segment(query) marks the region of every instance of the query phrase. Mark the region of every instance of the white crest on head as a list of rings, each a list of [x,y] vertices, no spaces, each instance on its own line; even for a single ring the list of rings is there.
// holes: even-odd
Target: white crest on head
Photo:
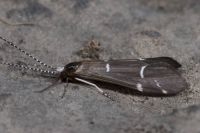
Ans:
[[[110,70],[110,66],[107,62],[106,67],[106,72],[109,72]]]
[[[143,92],[143,89],[142,84],[138,83],[136,85],[138,91]]]
[[[56,71],[61,72],[64,70],[64,67],[58,67],[57,66]]]
[[[140,77],[143,78],[144,78],[144,69],[148,66],[146,65],[147,66],[142,66],[140,72]]]

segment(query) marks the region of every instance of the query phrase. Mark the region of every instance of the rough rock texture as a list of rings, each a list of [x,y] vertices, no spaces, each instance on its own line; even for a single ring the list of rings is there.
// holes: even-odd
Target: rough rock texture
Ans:
[[[62,66],[72,61],[82,60],[84,56],[80,56],[77,52],[81,50],[86,46],[88,41],[95,39],[100,42],[102,50],[99,54],[99,59],[114,59],[146,57],[169,56],[174,58],[180,62],[183,66],[182,71],[184,76],[189,84],[189,88],[177,96],[164,98],[128,95],[122,94],[108,90],[117,100],[114,102],[98,94],[92,87],[73,84],[68,84],[66,96],[62,99],[60,97],[63,91],[63,84],[57,86],[43,93],[34,93],[35,90],[43,89],[51,83],[51,79],[45,78],[38,75],[19,71],[10,67],[0,65],[0,133],[64,133],[73,133],[77,132],[90,133],[117,133],[115,132],[138,133],[144,132],[153,133],[170,133],[175,132],[177,133],[200,132],[200,81],[200,76],[199,72],[200,66],[200,1],[194,0],[104,0],[93,1],[95,0],[0,0],[0,36],[7,38],[49,64],[56,66]],[[0,58],[8,62],[27,64],[35,64],[33,61],[0,41]]]

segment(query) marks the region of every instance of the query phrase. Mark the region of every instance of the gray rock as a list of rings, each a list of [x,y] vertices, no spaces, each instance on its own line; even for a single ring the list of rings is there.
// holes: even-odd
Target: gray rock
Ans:
[[[175,58],[183,65],[182,72],[190,87],[177,96],[160,98],[132,95],[127,95],[104,89],[115,97],[116,101],[114,102],[97,93],[92,87],[83,85],[69,84],[65,97],[63,99],[59,98],[63,91],[63,84],[54,87],[42,93],[34,93],[35,90],[40,90],[51,84],[52,79],[33,73],[19,71],[11,67],[1,66],[0,75],[0,132],[5,133],[33,133],[37,132],[44,133],[73,133],[77,132],[90,133],[101,133],[105,132],[109,133],[122,132],[139,133],[143,132],[154,133],[170,133],[175,132],[177,133],[200,132],[199,125],[199,100],[200,76],[199,71],[200,51],[199,27],[200,17],[199,2],[195,0],[176,0],[162,1],[152,0],[148,1],[142,0],[102,0],[98,1],[86,0],[35,0],[2,0],[0,3],[0,35],[8,39],[24,49],[35,55],[45,62],[54,66],[62,66],[72,61],[82,60],[84,56],[75,54],[86,46],[88,42],[94,39],[99,40],[102,51],[97,53],[99,59],[129,59],[141,57],[148,57],[169,56]],[[10,47],[6,46],[4,42],[0,42],[0,58],[8,62],[27,64],[34,65],[35,62]]]

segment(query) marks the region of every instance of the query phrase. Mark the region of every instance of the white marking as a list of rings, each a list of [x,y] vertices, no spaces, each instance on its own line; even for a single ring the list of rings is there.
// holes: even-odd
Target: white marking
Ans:
[[[138,91],[143,92],[142,84],[138,83],[137,84],[136,86]]]
[[[57,66],[56,71],[61,72],[64,70],[64,67],[58,67]]]
[[[165,90],[163,89],[162,89],[162,93],[165,94],[169,93]]]
[[[102,89],[101,89],[95,84],[87,81],[79,78],[74,78],[77,80],[81,82],[85,83],[94,87],[101,93],[104,93]]]
[[[140,72],[140,77],[143,78],[144,78],[144,69],[148,66],[146,65],[147,66],[142,66]]]
[[[110,65],[108,64],[106,64],[106,72],[109,72],[110,70]]]
[[[139,60],[146,60],[143,58],[139,58]]]
[[[161,88],[161,87],[158,81],[156,80],[153,81],[155,82],[157,87]],[[161,90],[163,94],[167,94],[168,93],[165,89],[161,89]]]
[[[161,87],[158,81],[156,80],[153,81],[155,82],[157,87],[161,88]]]

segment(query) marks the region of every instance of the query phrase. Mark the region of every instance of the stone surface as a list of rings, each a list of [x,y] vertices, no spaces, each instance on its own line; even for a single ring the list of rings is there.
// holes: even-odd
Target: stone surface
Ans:
[[[45,78],[38,75],[19,71],[15,69],[1,65],[0,76],[0,132],[5,133],[33,133],[37,132],[44,133],[64,133],[68,132],[99,133],[107,132],[112,133],[118,132],[135,133],[148,132],[177,133],[200,132],[199,124],[200,102],[200,76],[199,72],[200,52],[200,28],[199,24],[200,20],[200,2],[196,0],[130,0],[101,0],[97,1],[87,0],[2,0],[0,3],[0,35],[7,38],[49,64],[56,66],[62,66],[72,61],[82,60],[82,56],[75,54],[84,48],[93,38],[99,41],[103,50],[99,53],[99,59],[120,59],[146,57],[169,56],[174,58],[180,62],[183,66],[182,71],[184,76],[189,84],[189,88],[176,96],[163,98],[129,95],[122,94],[108,90],[117,100],[114,102],[98,94],[92,87],[73,84],[69,84],[65,97],[61,100],[60,95],[62,94],[64,85],[60,84],[49,90],[43,93],[34,93],[35,90],[43,89],[51,83],[51,79]],[[31,64],[35,64],[32,60],[0,42],[0,58],[8,62]]]

